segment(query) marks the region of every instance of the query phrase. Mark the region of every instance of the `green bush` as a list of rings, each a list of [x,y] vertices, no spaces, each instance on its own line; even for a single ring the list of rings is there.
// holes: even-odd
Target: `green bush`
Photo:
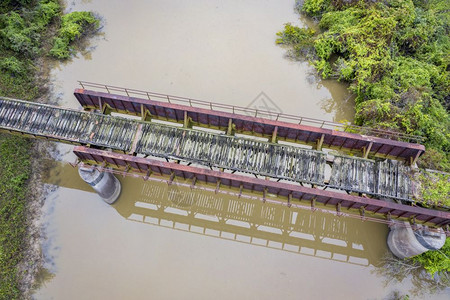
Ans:
[[[31,57],[35,57],[39,52],[39,40],[40,36],[34,27],[27,26],[27,23],[24,18],[14,11],[2,17],[2,21],[5,25],[3,29],[0,30],[0,37],[2,37],[3,43],[6,48],[20,54],[25,55]]]
[[[80,24],[81,28],[74,34],[77,39],[86,27],[85,22],[95,23],[91,18],[85,18],[86,14],[74,14],[69,17],[63,17],[65,21],[59,22],[62,14],[58,0],[1,0],[0,5],[0,96],[12,97],[27,100],[31,100],[43,95],[39,88],[45,78],[36,79],[35,59],[47,56],[47,46],[42,39],[49,37],[63,23],[67,25],[63,31],[64,38],[72,39],[74,26],[69,24]],[[30,164],[32,145],[29,141],[20,137],[0,134],[0,299],[24,299],[19,287],[24,274],[20,273],[17,267],[23,261],[27,244],[27,229],[28,179],[31,173]],[[79,20],[80,16],[87,21]]]
[[[422,172],[419,177],[419,180],[421,184],[420,190],[421,196],[425,203],[430,206],[435,205],[441,205],[450,206],[450,175],[437,173],[426,172]]]
[[[283,32],[278,32],[277,35],[280,38],[277,38],[276,43],[279,44],[294,45],[301,44],[306,46],[311,44],[311,38],[315,35],[315,31],[311,29],[300,28],[292,25],[286,22],[285,27]]]
[[[446,273],[450,272],[450,238],[447,238],[445,243],[443,247],[439,250],[433,251],[429,251],[417,256],[413,257],[412,260],[421,264],[427,271],[430,275],[434,276],[435,274],[442,275]]]
[[[278,37],[276,40],[276,44],[282,44],[287,45],[292,47],[294,51],[294,55],[298,57],[301,56],[306,58],[310,57],[313,51],[313,45],[314,41],[313,39],[315,31],[311,29],[299,28],[288,23],[285,26],[284,31],[276,33]]]
[[[19,12],[15,11],[11,11],[0,16],[0,38],[4,47],[9,50],[14,51],[18,55],[33,58],[39,54],[41,43],[41,36],[46,27],[54,18],[60,14],[60,6],[56,0],[42,0],[37,3],[36,7],[29,9],[24,8]]]
[[[65,59],[69,57],[71,53],[69,48],[69,44],[61,38],[60,37],[56,37],[54,40],[52,49],[50,51],[50,55],[59,59]]]
[[[43,30],[56,17],[60,15],[60,6],[57,1],[45,0],[46,1],[41,1],[36,8],[34,12],[34,16],[33,18],[34,24],[38,27]]]
[[[60,59],[65,59],[69,57],[72,51],[71,44],[73,42],[81,36],[89,27],[93,28],[97,28],[99,26],[99,22],[94,16],[91,12],[72,12],[62,17],[62,24],[57,36],[54,41],[53,47],[50,51],[50,55]]]
[[[11,57],[7,57],[2,59],[0,59],[0,68],[2,71],[7,73],[11,76],[15,77],[20,76],[25,76],[27,69],[24,62],[20,61],[16,57],[12,56]]]
[[[303,5],[302,10],[310,15],[314,16],[318,15],[322,12],[329,6],[330,0],[305,0],[304,4]]]
[[[308,30],[285,25],[285,30],[277,35],[282,37],[283,43],[292,45],[297,55],[305,55],[303,49],[307,49],[312,63],[323,78],[336,78],[350,83],[350,90],[356,94],[356,113],[355,118],[356,124],[426,136],[425,146],[440,155],[429,156],[420,164],[424,166],[433,166],[445,171],[450,171],[450,117],[448,111],[450,107],[450,81],[449,75],[450,47],[449,28],[450,14],[446,0],[417,1],[407,0],[390,0],[373,2],[333,0],[306,0],[302,8],[303,12],[318,19],[322,32],[313,33],[306,39],[298,38],[299,34]]]

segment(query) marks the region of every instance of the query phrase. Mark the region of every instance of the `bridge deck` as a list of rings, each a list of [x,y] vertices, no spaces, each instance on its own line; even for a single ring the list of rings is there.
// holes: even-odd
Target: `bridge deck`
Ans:
[[[147,122],[67,109],[46,105],[17,100],[0,98],[0,129],[39,137],[43,137],[74,144],[89,145],[99,148],[116,150],[135,155],[148,155],[179,160],[267,177],[336,188],[350,192],[358,192],[376,196],[411,201],[415,195],[415,187],[413,183],[413,171],[408,167],[398,162],[387,160],[382,162],[351,157],[334,156],[330,182],[325,181],[326,154],[318,151],[280,144],[240,138],[233,136]]]
[[[125,151],[129,149],[136,131],[137,123],[131,122],[127,119],[121,118],[116,118],[100,114],[88,113],[41,104],[24,101],[0,98],[0,127],[6,130],[19,132],[41,137],[50,138],[70,143],[78,144],[91,145]]]
[[[148,123],[143,126],[142,135],[136,149],[136,153],[191,161],[206,165],[211,165],[222,168],[296,181],[324,185],[324,172],[326,160],[326,155],[321,152],[289,146],[272,144],[268,143],[199,131],[159,125]]]
[[[414,179],[415,173],[411,168],[397,161],[392,160],[378,161],[352,157],[345,157],[336,155],[334,159],[329,186],[335,188],[374,195],[406,200],[412,198],[417,190]]]
[[[251,109],[206,102],[184,98],[147,92],[143,92],[105,86],[107,90],[119,90],[130,95],[122,95],[83,89],[76,89],[74,95],[85,109],[98,109],[130,114],[147,118],[153,118],[183,123],[187,118],[193,125],[227,130],[231,123],[235,132],[261,136],[316,146],[358,153],[386,158],[413,161],[426,151],[423,145],[397,140],[399,139],[414,140],[418,137],[387,132],[355,126],[345,126],[341,124],[267,112],[255,111]],[[141,97],[130,97],[133,93]],[[204,108],[194,107],[195,104]],[[368,136],[364,134],[370,134],[376,136]],[[270,120],[272,116],[275,120]]]

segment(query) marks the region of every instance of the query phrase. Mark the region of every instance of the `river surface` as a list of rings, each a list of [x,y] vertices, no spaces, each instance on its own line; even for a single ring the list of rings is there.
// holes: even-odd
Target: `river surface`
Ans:
[[[41,287],[35,294],[36,299],[337,299],[384,299],[396,291],[409,295],[414,287],[410,277],[398,283],[379,273],[380,260],[387,253],[386,240],[388,229],[385,225],[314,212],[225,195],[129,177],[119,178],[124,189],[117,203],[109,207],[79,177],[76,169],[69,165],[74,159],[70,146],[58,146],[60,154],[46,176],[46,184],[56,188],[45,201],[43,223],[46,237],[42,245],[48,273]],[[91,39],[85,50],[69,62],[54,67],[52,74],[53,101],[68,107],[79,108],[78,104],[72,93],[79,80],[89,81],[262,109],[335,121],[352,120],[353,103],[344,85],[334,82],[317,80],[308,64],[291,61],[285,57],[286,50],[275,44],[276,34],[286,22],[301,25],[292,0],[238,1],[204,0],[140,1],[100,0],[96,1],[73,1],[67,4],[67,10],[89,10],[97,12],[102,18],[103,29],[99,35]],[[419,298],[440,298],[445,299],[445,295],[423,295]]]

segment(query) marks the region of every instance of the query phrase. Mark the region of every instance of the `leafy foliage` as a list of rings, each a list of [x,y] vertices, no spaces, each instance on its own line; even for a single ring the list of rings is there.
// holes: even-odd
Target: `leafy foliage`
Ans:
[[[31,27],[27,26],[26,21],[17,13],[13,11],[7,15],[2,18],[3,23],[5,24],[4,28],[0,31],[2,37],[3,43],[6,48],[15,52],[23,54],[30,57],[35,57],[39,52],[38,44],[39,39],[39,35],[35,27]]]
[[[308,57],[321,75],[325,78],[335,78],[350,83],[350,88],[356,95],[356,122],[361,125],[425,136],[426,140],[427,152],[419,163],[423,167],[450,171],[450,87],[449,73],[450,49],[450,11],[448,7],[448,0],[396,0],[374,1],[352,0],[305,0],[302,11],[318,20],[322,32],[306,35],[307,29],[301,29],[286,23],[284,31],[279,33],[277,43],[291,45],[299,57],[308,52]],[[429,204],[449,204],[449,180],[443,174],[422,176],[422,195]],[[448,238],[445,245],[440,251],[430,251],[413,258],[418,262],[431,274],[437,273],[445,273],[447,279],[450,268],[450,242]]]
[[[53,48],[50,50],[50,54],[55,57],[61,59],[65,59],[69,57],[72,51],[70,44],[77,39],[90,27],[97,28],[99,25],[99,21],[95,18],[91,12],[72,12],[62,17],[62,23],[58,35],[55,39]]]
[[[447,275],[450,271],[450,238],[447,238],[445,243],[443,247],[439,250],[426,252],[420,255],[416,256],[412,258],[413,261],[421,264],[427,271],[431,275]]]
[[[435,173],[425,172],[421,172],[419,178],[421,185],[420,190],[422,198],[427,205],[441,205],[450,206],[450,175],[446,174]]]
[[[302,9],[310,15],[314,16],[319,15],[324,11],[326,10],[326,9],[329,5],[330,1],[328,0],[319,0],[315,1],[305,1]]]
[[[35,73],[34,62],[39,56],[46,55],[46,50],[42,48],[42,41],[47,33],[49,27],[61,14],[59,5],[57,0],[43,0],[39,1],[2,1],[0,8],[0,50],[0,95],[13,95],[19,98],[26,99],[31,99],[37,96],[38,87],[34,82],[33,74]]]
[[[0,96],[13,97],[28,100],[36,98],[39,94],[35,63],[37,59],[47,56],[49,51],[45,41],[57,29],[60,24],[66,24],[65,28],[59,31],[67,45],[80,36],[86,27],[86,23],[96,23],[90,17],[86,17],[87,13],[78,13],[61,19],[62,13],[58,0],[1,0],[0,5]],[[27,183],[31,171],[30,162],[31,142],[18,136],[10,136],[0,135],[0,299],[24,299],[18,284],[24,274],[20,274],[17,268],[18,264],[23,260],[27,237],[26,221],[28,198]]]
[[[45,30],[45,28],[55,17],[60,15],[60,7],[58,3],[58,2],[57,2],[49,0],[45,1],[40,1],[36,8],[34,12],[34,16],[33,20],[36,27],[40,28],[41,30]]]
[[[295,53],[294,54],[298,57],[310,57],[312,53],[313,49],[312,44],[315,31],[311,29],[299,28],[288,23],[286,24],[283,32],[278,32],[277,35],[279,37],[276,41],[277,44],[284,44],[293,47]]]
[[[47,25],[57,16],[60,14],[60,8],[58,2],[47,0],[39,2],[33,9],[28,10],[26,9],[22,10],[20,14],[16,11],[11,11],[1,16],[0,21],[1,26],[0,35],[4,48],[12,51],[19,55],[23,55],[29,58],[34,58],[39,54],[42,34],[45,30]]]
[[[4,72],[9,73],[9,75],[14,77],[23,75],[26,71],[26,65],[15,57],[11,56],[12,57],[7,57],[1,60],[0,61],[0,69]]]
[[[425,146],[437,155],[429,155],[419,164],[450,172],[450,119],[448,111],[450,107],[450,87],[449,72],[450,48],[449,29],[450,13],[447,0],[397,0],[375,1],[341,0],[306,0],[302,8],[303,12],[316,18],[322,31],[303,38],[308,29],[300,29],[287,23],[283,32],[278,33],[278,43],[291,45],[299,57],[306,54],[323,78],[334,78],[351,83],[350,88],[356,95],[356,112],[355,119],[358,124],[423,136],[427,138]]]

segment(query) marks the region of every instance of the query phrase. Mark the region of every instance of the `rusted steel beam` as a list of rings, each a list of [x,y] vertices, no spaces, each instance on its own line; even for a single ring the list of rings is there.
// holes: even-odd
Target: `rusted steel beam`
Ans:
[[[373,143],[374,142],[370,142],[366,148],[366,145],[363,149],[363,158],[367,159],[372,147]]]
[[[227,135],[232,135],[233,133],[233,121],[231,118],[228,120]]]
[[[317,141],[317,150],[320,151],[322,150],[323,143],[325,135],[323,133],[320,138]]]
[[[314,197],[310,200],[311,204],[310,202],[311,206],[311,208],[314,212],[316,204],[316,199],[317,201],[316,197]]]
[[[194,175],[192,179],[192,183],[191,183],[190,187],[192,190],[195,186],[197,179],[195,175]]]
[[[271,139],[276,127],[277,139],[304,143],[317,142],[317,139],[323,140],[322,146],[338,150],[341,146],[343,150],[361,152],[362,147],[372,144],[372,146],[367,148],[365,155],[371,154],[384,157],[390,153],[390,157],[409,161],[413,161],[425,151],[425,146],[418,144],[392,140],[379,137],[374,137],[353,133],[298,124],[227,112],[195,107],[191,106],[113,94],[76,88],[74,94],[82,106],[89,109],[99,109],[99,103],[108,104],[115,112],[127,113],[135,115],[142,113],[141,105],[156,117],[166,120],[176,121],[186,110],[192,118],[193,124],[200,126],[213,127],[225,130],[229,129],[229,119],[233,120],[233,128],[239,133],[248,133],[266,137]],[[134,105],[124,107],[121,102],[128,102]],[[101,101],[90,101],[91,98],[101,99]]]
[[[277,139],[277,136],[278,126],[275,126],[275,128],[272,134],[271,142],[274,143],[276,143]]]
[[[156,160],[94,149],[82,146],[78,146],[74,148],[74,152],[81,161],[88,162],[95,160],[97,164],[114,161],[115,163],[112,167],[119,166],[119,169],[129,166],[133,167],[136,172],[146,172],[150,170],[154,171],[163,175],[172,176],[174,175],[193,180],[194,176],[197,180],[216,184],[219,180],[223,185],[238,189],[240,194],[243,189],[265,193],[276,194],[288,198],[292,195],[293,198],[309,200],[323,204],[331,199],[340,203],[342,207],[353,207],[364,208],[364,211],[373,213],[383,208],[388,211],[395,212],[395,216],[412,214],[417,215],[417,221],[432,221],[433,224],[445,224],[450,218],[450,212],[439,211],[378,200],[325,190],[310,188],[292,184],[256,178],[189,166],[172,163]]]

